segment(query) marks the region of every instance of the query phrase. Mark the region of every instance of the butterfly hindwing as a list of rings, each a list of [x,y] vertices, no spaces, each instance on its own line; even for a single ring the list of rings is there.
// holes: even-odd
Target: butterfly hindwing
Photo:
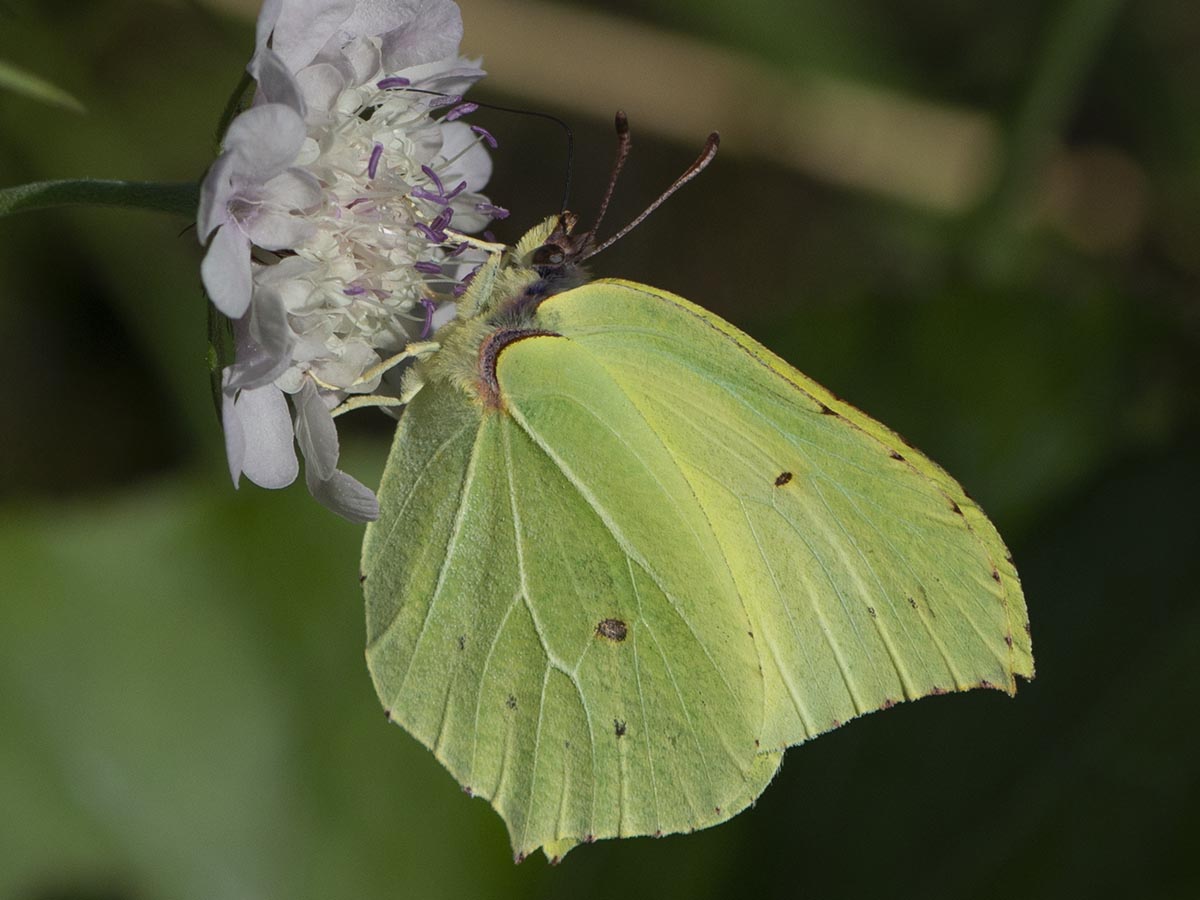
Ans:
[[[587,839],[685,831],[721,822],[754,801],[774,775],[780,756],[760,749],[763,685],[747,613],[686,481],[633,406],[602,368],[570,341],[540,337],[505,350],[500,367],[507,408],[482,410],[449,384],[430,383],[406,411],[380,493],[381,517],[368,531],[363,569],[368,606],[368,661],[388,714],[431,748],[467,789],[489,799],[506,820],[518,855],[544,846],[552,857]]]

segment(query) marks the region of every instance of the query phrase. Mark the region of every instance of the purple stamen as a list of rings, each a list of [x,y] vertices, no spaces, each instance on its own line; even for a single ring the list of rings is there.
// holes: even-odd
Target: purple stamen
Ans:
[[[454,121],[460,118],[476,111],[479,107],[477,103],[467,102],[459,105],[450,110],[444,117],[444,121]]]
[[[441,193],[435,194],[423,188],[416,188],[409,192],[412,197],[441,205],[445,205],[467,188],[467,183],[463,181],[451,191],[446,193],[439,180],[438,184],[441,189]]]
[[[474,125],[470,126],[471,131],[484,140],[488,144],[491,149],[498,149],[498,142],[494,136],[486,129],[480,126]]]
[[[496,238],[494,232],[489,230],[483,232],[482,236],[485,241],[492,243],[496,243]]]
[[[443,183],[435,171],[428,166],[424,165],[421,168],[422,172],[434,183],[440,195],[444,195],[445,191],[445,188]]]
[[[489,216],[494,219],[501,220],[508,218],[510,215],[510,211],[502,207],[489,203],[479,203],[475,205],[475,210]]]
[[[425,310],[425,319],[423,328],[420,337],[421,340],[427,339],[432,332],[432,322],[435,309],[435,305],[433,301],[427,298],[421,298],[420,301]]]
[[[436,263],[428,261],[421,261],[414,264],[414,269],[425,274],[438,275],[442,274],[442,267]]]
[[[414,228],[432,242],[443,243],[447,241],[447,235],[444,229],[450,224],[453,214],[452,208],[446,207],[427,226],[419,222],[414,224]]]
[[[423,188],[416,188],[410,191],[410,196],[416,199],[425,200],[432,203],[443,204],[446,198],[442,195],[433,193]]]
[[[346,205],[346,209],[351,209],[360,204],[365,203],[371,202],[370,198],[364,197],[360,197]]]
[[[465,243],[460,243],[447,253],[447,258],[455,258],[463,254],[468,249],[469,245]]]
[[[343,289],[343,293],[348,296],[357,296],[366,293],[366,288],[359,285],[352,285]]]
[[[457,297],[461,297],[469,288],[480,268],[477,266],[466,275],[459,284],[455,285],[452,291],[453,296]]]
[[[411,81],[407,78],[396,76],[392,76],[380,80],[377,84],[378,88],[384,90],[401,87],[406,87],[411,85]]]
[[[377,142],[374,146],[369,160],[368,171],[369,178],[373,179],[376,177],[380,161],[383,154],[384,148],[382,144]]]
[[[454,106],[462,102],[463,98],[462,95],[448,95],[443,97],[435,97],[430,100],[427,108],[431,110],[449,106]]]

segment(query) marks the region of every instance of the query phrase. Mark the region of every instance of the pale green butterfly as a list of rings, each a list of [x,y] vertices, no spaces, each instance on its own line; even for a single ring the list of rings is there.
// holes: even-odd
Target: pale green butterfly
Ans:
[[[583,284],[577,262],[598,251],[569,214],[548,219],[510,249],[497,247],[461,302],[458,319],[438,333],[439,347],[410,371],[407,394],[417,391],[401,419],[379,492],[380,518],[368,527],[363,548],[369,667],[387,714],[429,748],[470,794],[486,798],[505,820],[518,861],[540,847],[554,862],[579,842],[689,831],[723,822],[754,802],[777,772],[784,751],[862,714],[931,694],[988,686],[1015,693],[1017,676],[1033,677],[1025,600],[1010,555],[990,520],[947,473],[893,432],[819,386],[736,328],[684,299],[642,284],[606,279]],[[705,166],[717,149],[714,134],[700,159],[651,209]],[[621,147],[601,216],[628,148],[627,128],[618,116]]]

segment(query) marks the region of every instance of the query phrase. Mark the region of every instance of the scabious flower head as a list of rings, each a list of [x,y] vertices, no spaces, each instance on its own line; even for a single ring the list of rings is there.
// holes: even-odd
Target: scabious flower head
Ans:
[[[484,74],[477,63],[458,56],[462,19],[452,0],[265,0],[258,23],[256,52],[248,68],[258,85],[253,105],[233,121],[203,185],[198,221],[200,238],[207,246],[201,277],[215,307],[234,321],[236,359],[222,374],[223,415],[231,474],[274,489],[291,483],[298,473],[296,442],[305,458],[306,482],[316,498],[352,521],[373,520],[379,511],[373,492],[337,468],[338,442],[331,411],[351,395],[387,392],[379,364],[454,317],[453,301],[482,259],[480,251],[454,240],[449,230],[471,233],[508,214],[481,193],[492,171],[487,148],[496,142],[486,130],[463,121],[476,107],[462,101],[462,93]]]

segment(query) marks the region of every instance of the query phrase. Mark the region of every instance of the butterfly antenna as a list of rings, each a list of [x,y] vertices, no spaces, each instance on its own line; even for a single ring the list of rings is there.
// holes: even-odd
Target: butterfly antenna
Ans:
[[[631,147],[631,140],[628,119],[624,111],[618,110],[615,117],[615,124],[618,140],[616,154],[610,174],[610,178],[595,221],[590,233],[595,235],[604,219],[614,192],[618,180],[629,155]]]
[[[702,172],[715,158],[719,146],[720,138],[716,131],[709,135],[699,156],[660,196],[632,221],[618,232],[580,258],[581,262],[607,249],[635,228],[683,186]]]

